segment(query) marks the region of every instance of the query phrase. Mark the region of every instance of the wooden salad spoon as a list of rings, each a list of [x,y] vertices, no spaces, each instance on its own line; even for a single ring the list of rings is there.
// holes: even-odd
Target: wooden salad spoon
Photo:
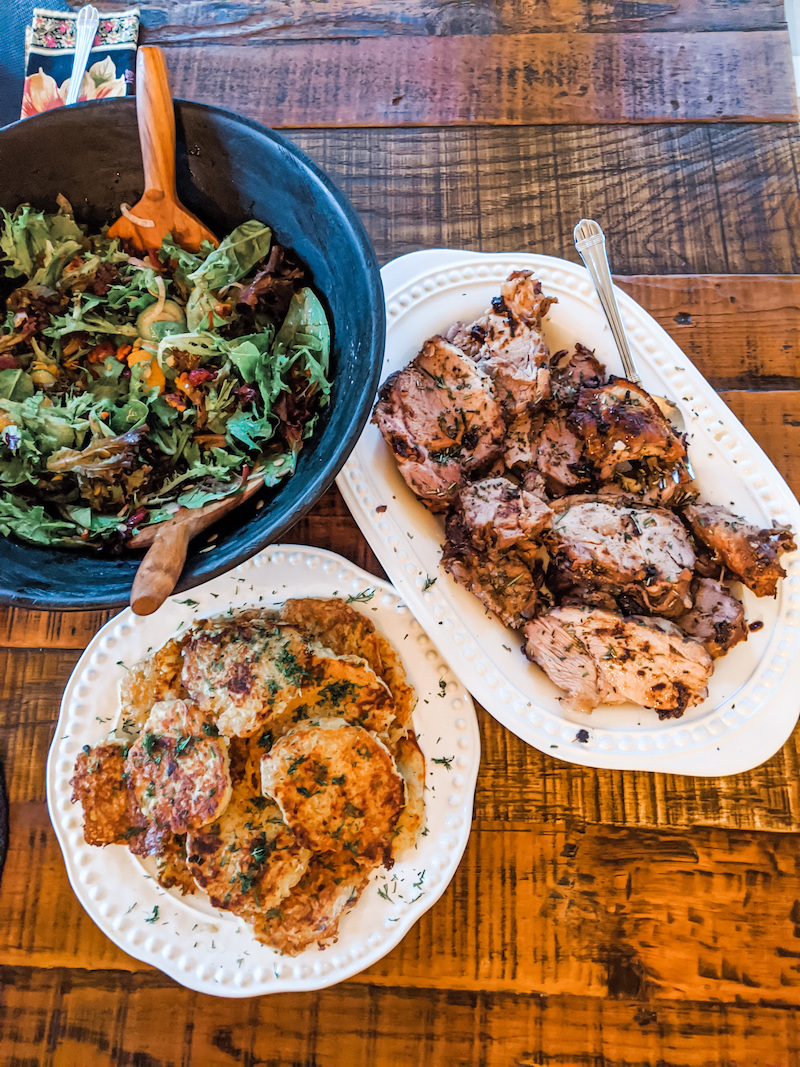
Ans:
[[[133,537],[129,544],[132,549],[149,547],[137,570],[131,590],[130,603],[132,610],[139,615],[149,615],[158,609],[172,593],[184,566],[190,540],[224,515],[250,498],[263,486],[263,477],[253,477],[237,492],[199,508],[181,508],[172,519],[145,528]]]
[[[138,49],[136,71],[136,110],[143,163],[145,191],[141,199],[109,228],[108,237],[128,239],[142,252],[159,248],[165,235],[169,232],[177,244],[188,251],[197,252],[203,241],[210,241],[215,247],[219,243],[215,235],[179,202],[176,186],[176,133],[173,100],[163,51],[157,46],[143,46]]]
[[[129,239],[142,253],[159,248],[165,235],[170,233],[177,244],[189,251],[198,251],[203,241],[210,241],[215,247],[219,243],[213,233],[182,205],[177,196],[176,179],[176,135],[174,109],[163,50],[154,46],[143,46],[138,50],[136,74],[136,110],[143,163],[145,191],[139,202],[111,226],[107,236]],[[158,609],[172,592],[185,564],[189,540],[254,494],[263,484],[263,478],[253,477],[237,492],[199,508],[183,508],[171,519],[144,529],[131,540],[130,548],[149,548],[138,568],[131,590],[130,604],[136,614],[147,615]]]

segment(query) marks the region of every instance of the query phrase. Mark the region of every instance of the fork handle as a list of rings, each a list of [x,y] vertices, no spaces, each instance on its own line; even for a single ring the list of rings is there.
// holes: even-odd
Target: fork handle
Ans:
[[[575,245],[592,279],[621,357],[626,379],[637,385],[641,385],[641,380],[636,369],[620,314],[615,295],[606,249],[605,235],[598,223],[592,220],[583,219],[576,226],[574,230]]]
[[[136,108],[143,162],[146,193],[154,192],[173,202],[177,199],[176,180],[176,137],[174,108],[167,69],[163,51],[158,46],[143,46],[138,49],[136,75]]]
[[[81,9],[76,22],[75,51],[67,96],[65,102],[66,106],[74,104],[78,101],[83,78],[86,69],[91,48],[99,23],[99,14],[96,8],[90,5]]]

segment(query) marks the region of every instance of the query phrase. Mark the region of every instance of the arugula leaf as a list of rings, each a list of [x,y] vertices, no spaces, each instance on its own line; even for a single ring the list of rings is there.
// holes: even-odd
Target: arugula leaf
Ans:
[[[330,330],[324,310],[319,300],[310,288],[304,287],[293,295],[287,314],[275,340],[275,351],[287,352],[294,348],[305,348],[313,352],[323,372],[327,372],[328,368],[330,348]]]
[[[199,253],[193,253],[176,244],[172,237],[171,233],[166,233],[158,253],[159,258],[162,263],[173,262],[173,273],[176,280],[187,289],[191,287],[188,281],[188,276],[200,268],[207,256],[215,249],[211,242],[203,241]]]

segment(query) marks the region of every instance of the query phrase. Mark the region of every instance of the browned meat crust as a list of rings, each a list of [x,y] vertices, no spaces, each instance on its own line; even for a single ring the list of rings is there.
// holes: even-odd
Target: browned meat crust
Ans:
[[[403,370],[391,376],[381,388],[373,419],[396,457],[399,470],[411,489],[433,511],[444,511],[468,476],[480,473],[501,453],[504,425],[501,408],[495,397],[489,377],[471,360],[442,337],[434,337],[426,343],[418,356]]]
[[[573,352],[564,349],[552,356],[550,369],[552,398],[561,403],[569,403],[575,399],[579,390],[585,385],[595,387],[601,386],[606,381],[606,368],[595,356],[593,351],[578,342]]]
[[[697,504],[685,508],[683,512],[695,536],[711,549],[723,565],[759,597],[776,595],[778,580],[787,574],[779,562],[780,554],[796,549],[791,531],[777,527],[761,529],[724,507],[710,504]]]
[[[669,467],[686,458],[686,449],[668,421],[652,399],[642,388],[626,380],[612,376],[605,385],[595,389],[585,387],[581,389],[567,419],[569,425],[584,443],[584,456],[591,461],[601,482],[611,481],[616,466],[623,462],[639,461],[647,457],[657,457],[662,466]]]
[[[680,717],[687,707],[700,703],[707,696],[707,680],[712,671],[712,660],[700,642],[683,635],[677,626],[667,620],[632,616],[627,618],[598,609],[560,607],[528,624],[525,629],[527,655],[543,669],[554,683],[567,692],[570,703],[581,711],[590,711],[600,703],[620,703],[627,700],[657,710],[660,718]]]
[[[684,633],[701,641],[711,656],[716,659],[726,654],[733,646],[747,639],[748,632],[742,603],[720,582],[700,577],[692,582],[693,608],[675,620]]]
[[[554,516],[551,526],[541,536],[552,557],[547,579],[551,587],[564,591],[576,587],[589,590],[601,590],[613,596],[626,594],[648,612],[671,616],[685,611],[692,605],[689,592],[695,555],[683,525],[673,513],[664,509],[633,506],[613,497],[595,496],[573,496],[552,502]]]
[[[515,549],[508,550],[498,557],[475,549],[461,518],[451,513],[446,522],[446,542],[442,558],[442,566],[459,583],[475,596],[507,626],[517,630],[536,613],[539,597],[538,583],[528,563]]]
[[[110,844],[128,844],[135,850],[138,839],[145,835],[149,825],[128,786],[125,765],[126,751],[122,744],[107,741],[92,748],[86,745],[77,758],[72,782],[72,803],[81,803],[84,815],[84,836],[87,844],[99,846]]]

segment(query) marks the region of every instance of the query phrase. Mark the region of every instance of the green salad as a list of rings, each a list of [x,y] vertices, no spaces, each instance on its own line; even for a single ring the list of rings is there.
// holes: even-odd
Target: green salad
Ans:
[[[0,208],[0,292],[6,315],[0,332],[0,533],[42,544],[92,544],[120,548],[145,526],[168,519],[180,508],[197,508],[242,489],[255,476],[272,485],[293,473],[304,441],[313,433],[319,410],[328,401],[330,332],[323,308],[291,253],[272,241],[271,229],[255,219],[241,224],[215,248],[208,242],[196,255],[181,249],[167,235],[158,251],[146,255],[77,224],[68,203],[60,197],[58,214],[46,214],[24,204],[11,213]]]

